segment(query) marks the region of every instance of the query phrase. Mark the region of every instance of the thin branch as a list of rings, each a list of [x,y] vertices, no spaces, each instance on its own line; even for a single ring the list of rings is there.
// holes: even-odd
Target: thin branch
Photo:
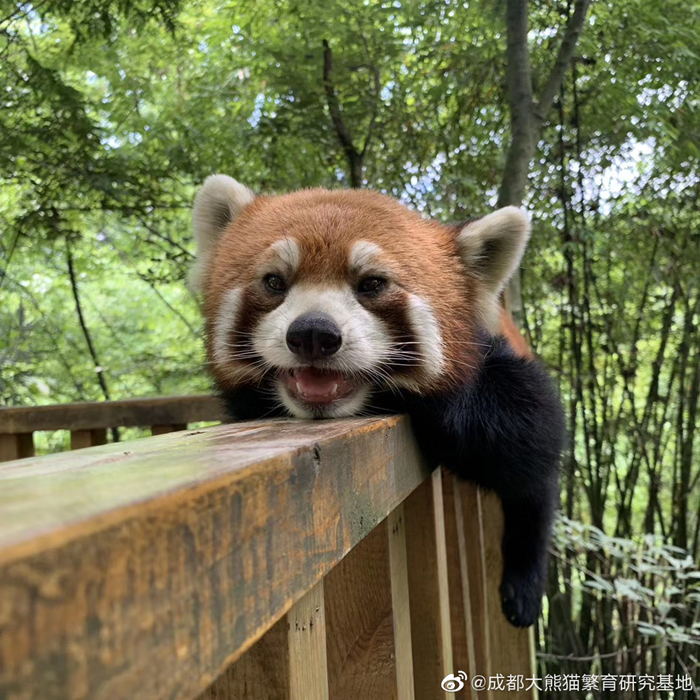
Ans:
[[[78,289],[73,260],[72,252],[68,244],[67,257],[68,269],[72,292],[75,301],[78,318],[90,355],[93,361],[99,384],[105,399],[110,401],[110,396],[102,366],[98,358],[89,330],[85,321]]]
[[[374,66],[373,68],[374,80],[375,98],[374,105],[364,144],[360,155],[363,157],[367,151],[371,141],[375,125],[381,99],[381,89],[380,72],[378,67]]]
[[[365,54],[370,65],[373,74],[374,88],[374,103],[367,132],[361,154],[363,158],[371,142],[381,99],[381,76],[379,68],[373,61],[368,42],[365,36],[362,24],[358,21],[359,28],[364,48]]]
[[[324,88],[326,93],[327,103],[331,117],[339,139],[343,148],[347,154],[351,154],[355,156],[359,155],[353,143],[352,137],[341,115],[339,100],[331,79],[332,67],[332,53],[328,42],[325,38],[323,41],[324,53],[324,63],[323,74]]]
[[[17,248],[18,243],[22,233],[20,229],[18,229],[7,254],[5,257],[5,266],[0,271],[0,287],[1,287],[7,275],[12,258],[14,253]]]
[[[41,2],[28,6],[23,4],[18,6],[14,11],[0,19],[0,25],[26,18],[32,12],[36,13],[43,6],[47,4],[48,0],[43,0]]]
[[[552,106],[555,97],[558,93],[565,73],[572,60],[578,41],[582,32],[588,11],[592,0],[576,0],[573,13],[568,20],[557,56],[535,108],[535,113],[540,120],[544,121]]]
[[[328,41],[323,39],[324,56],[323,75],[324,88],[329,111],[334,127],[350,167],[350,179],[352,188],[359,188],[362,184],[362,154],[355,148],[351,134],[342,117],[339,100],[334,86],[331,79],[332,67],[332,53]]]

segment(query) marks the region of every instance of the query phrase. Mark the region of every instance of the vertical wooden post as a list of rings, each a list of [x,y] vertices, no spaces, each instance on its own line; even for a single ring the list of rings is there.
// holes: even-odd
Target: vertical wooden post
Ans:
[[[286,616],[280,620],[237,661],[228,667],[207,690],[202,693],[197,700],[289,700],[290,696],[289,692],[288,621]]]
[[[488,598],[486,592],[487,586],[486,565],[484,547],[484,535],[482,527],[482,515],[481,492],[475,485],[466,482],[456,481],[455,504],[459,531],[464,540],[464,553],[466,557],[466,564],[472,624],[472,633],[475,668],[475,673],[488,679],[492,672],[490,649]],[[485,699],[490,700],[491,696],[488,687],[483,691],[479,691],[478,696],[480,700]]]
[[[329,700],[327,664],[324,584],[322,580],[302,598],[287,614],[288,628],[289,674],[290,700]]]
[[[453,474],[443,471],[443,488],[448,579],[449,585],[450,620],[451,625],[454,672],[464,671],[470,680],[477,672],[475,657],[475,646],[471,608],[471,595],[468,574],[467,545],[464,529],[464,519],[459,491],[460,483]],[[456,700],[478,700],[478,693],[468,681],[463,688],[452,695]]]
[[[33,433],[0,434],[0,462],[15,460],[34,456]]]
[[[352,549],[346,557],[331,570],[324,580],[326,616],[329,696],[334,700],[385,700],[396,697],[396,662],[393,630],[389,549],[386,519]]]
[[[484,558],[485,564],[487,602],[491,674],[521,676],[525,679],[535,677],[534,628],[518,629],[509,624],[502,612],[500,598],[500,585],[503,567],[502,552],[501,546],[504,526],[502,508],[497,496],[491,493],[480,492]],[[530,683],[525,682],[523,688],[500,691],[493,691],[493,699],[508,698],[508,700],[536,700],[538,696],[536,687],[527,690]]]
[[[323,581],[321,581],[291,608],[289,612],[244,654],[238,661],[233,664],[203,693],[199,696],[198,700],[329,700],[326,646],[326,631]]]
[[[419,486],[404,503],[406,526],[406,544],[408,559],[409,600],[410,604],[415,696],[421,700],[446,700],[448,696],[441,686],[444,677],[453,671],[445,534],[441,471],[437,469],[431,478]]]
[[[388,516],[387,524],[389,547],[392,610],[396,664],[397,697],[401,700],[414,700],[414,689],[409,592],[404,505],[402,504]]]
[[[106,444],[107,440],[106,429],[100,428],[101,429],[81,430],[77,430],[71,431],[71,450],[81,449],[88,447]]]
[[[178,431],[187,430],[187,424],[163,424],[161,425],[155,425],[151,426],[151,433],[153,436],[158,435],[165,434]]]

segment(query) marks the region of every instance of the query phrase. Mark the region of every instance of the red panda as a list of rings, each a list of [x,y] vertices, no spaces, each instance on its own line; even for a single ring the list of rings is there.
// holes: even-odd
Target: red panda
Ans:
[[[503,504],[506,525],[503,543],[504,571],[501,589],[504,614],[516,626],[530,626],[539,613],[546,577],[547,549],[557,498],[557,470],[563,443],[563,420],[560,402],[546,375],[499,301],[503,288],[519,264],[529,236],[528,218],[518,209],[510,206],[458,227],[427,220],[390,197],[364,190],[329,191],[316,188],[278,196],[260,196],[225,175],[210,176],[196,195],[192,216],[198,256],[190,277],[191,288],[202,294],[209,370],[233,420],[289,415],[304,418],[326,418],[406,411],[426,457],[487,488],[497,491]]]

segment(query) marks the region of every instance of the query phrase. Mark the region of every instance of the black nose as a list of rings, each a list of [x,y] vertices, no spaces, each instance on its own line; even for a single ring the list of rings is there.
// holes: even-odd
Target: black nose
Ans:
[[[319,313],[309,313],[301,316],[292,322],[287,331],[286,340],[287,345],[292,352],[304,359],[310,361],[322,359],[336,353],[342,344],[341,330],[329,316]]]

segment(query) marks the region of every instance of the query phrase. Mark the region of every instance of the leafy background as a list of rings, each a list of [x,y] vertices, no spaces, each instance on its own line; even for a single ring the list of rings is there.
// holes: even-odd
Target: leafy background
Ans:
[[[361,160],[361,184],[396,196],[426,215],[449,222],[484,213],[496,205],[511,134],[506,83],[505,3],[488,1],[273,0],[56,0],[22,4],[0,0],[0,399],[5,406],[207,392],[199,311],[183,283],[193,251],[189,227],[189,207],[197,185],[211,172],[227,172],[258,191],[274,192],[319,185],[335,188],[353,184],[348,158],[338,135],[324,78],[325,40],[331,53],[334,98]],[[539,136],[524,203],[533,216],[534,235],[523,265],[523,330],[558,379],[569,417],[571,440],[562,475],[562,514],[554,546],[551,585],[539,634],[541,673],[692,674],[695,689],[619,691],[616,697],[699,697],[700,591],[700,468],[697,423],[700,392],[700,234],[698,226],[700,115],[700,4],[675,0],[598,0],[592,4],[581,40]],[[529,38],[534,92],[542,88],[573,5],[559,0],[529,3]],[[42,450],[60,449],[65,436],[47,433],[40,444]],[[548,699],[571,695],[550,689]]]

